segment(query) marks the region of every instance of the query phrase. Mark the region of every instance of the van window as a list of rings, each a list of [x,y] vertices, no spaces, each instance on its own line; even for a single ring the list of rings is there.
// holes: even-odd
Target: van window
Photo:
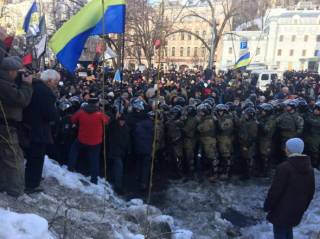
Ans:
[[[266,81],[269,80],[269,75],[267,74],[263,74],[261,78],[262,81]]]
[[[271,74],[271,80],[273,81],[277,79],[278,78],[277,74]]]

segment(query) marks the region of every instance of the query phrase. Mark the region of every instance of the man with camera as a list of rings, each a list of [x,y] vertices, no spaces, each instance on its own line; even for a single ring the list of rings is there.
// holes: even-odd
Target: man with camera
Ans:
[[[17,197],[23,194],[24,190],[24,159],[22,150],[19,145],[18,134],[18,126],[22,120],[23,110],[30,102],[33,93],[32,86],[32,75],[28,76],[20,72],[23,68],[22,60],[18,57],[14,56],[10,56],[3,59],[0,66],[0,170],[1,168],[0,177],[0,192],[3,191],[7,192],[11,196]],[[16,82],[18,78],[21,79],[19,83]]]

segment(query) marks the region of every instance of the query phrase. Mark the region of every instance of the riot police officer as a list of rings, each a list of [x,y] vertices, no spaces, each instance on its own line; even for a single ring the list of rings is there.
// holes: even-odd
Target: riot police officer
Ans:
[[[254,165],[254,159],[256,146],[256,142],[258,134],[258,125],[256,119],[256,112],[253,107],[249,107],[244,110],[239,123],[238,131],[238,135],[240,147],[241,161],[241,166],[243,177],[243,179],[248,179],[252,173]]]
[[[200,146],[204,156],[207,161],[210,165],[211,169],[211,177],[208,179],[213,183],[218,177],[218,170],[219,162],[217,156],[217,149],[216,144],[217,146],[216,135],[216,122],[212,115],[212,109],[211,105],[205,103],[198,106],[197,110],[200,121],[197,127],[197,133]]]
[[[275,130],[275,119],[273,115],[273,108],[272,104],[264,103],[258,106],[259,113],[258,116],[259,123],[258,140],[258,145],[260,160],[260,172],[263,176],[267,176],[268,170],[269,172],[270,160],[270,156],[272,148],[272,141]]]
[[[215,109],[217,119],[217,140],[219,151],[221,157],[220,166],[221,179],[226,179],[230,176],[230,172],[232,164],[231,157],[233,152],[234,132],[234,119],[233,115],[229,113],[229,107],[226,105],[222,104],[218,104]]]

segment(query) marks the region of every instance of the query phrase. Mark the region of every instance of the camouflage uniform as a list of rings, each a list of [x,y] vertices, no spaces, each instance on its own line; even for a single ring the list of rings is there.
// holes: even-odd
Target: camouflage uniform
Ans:
[[[0,176],[0,191],[6,191],[9,195],[16,196],[23,194],[24,190],[24,159],[22,150],[19,144],[17,126],[20,121],[22,121],[22,111],[30,102],[32,94],[32,86],[23,82],[19,88],[13,81],[6,80],[5,73],[1,72],[0,75],[0,128],[0,167],[1,171]]]
[[[195,160],[194,162],[195,156],[196,136],[197,118],[194,116],[190,116],[185,120],[184,124],[183,129],[184,136],[183,145],[185,156],[186,161],[188,169],[188,173],[191,174],[195,171]]]
[[[220,117],[218,115],[217,128],[217,139],[219,151],[222,159],[221,158],[220,166],[220,170],[222,174],[229,174],[232,164],[231,157],[233,153],[234,129],[234,119],[233,115],[229,113],[225,113],[224,115]]]
[[[211,164],[213,176],[217,176],[218,172],[218,168],[219,162],[217,158],[217,149],[216,144],[217,146],[216,135],[216,123],[211,115],[207,115],[207,116],[202,117],[200,122],[197,127],[197,133],[200,145],[205,157],[209,162]]]
[[[166,123],[166,136],[168,145],[170,150],[169,154],[174,165],[173,165],[178,172],[176,173],[181,173],[182,169],[183,149],[182,126],[183,127],[182,121],[179,119],[175,120],[173,119],[169,119]]]
[[[245,177],[249,176],[253,169],[254,163],[254,158],[256,146],[256,142],[258,134],[258,125],[255,119],[248,120],[243,116],[242,116],[239,122],[238,132],[238,136],[240,148],[241,162],[242,168],[242,172]]]
[[[310,113],[307,118],[306,116],[305,126],[306,124],[305,131],[305,139],[306,151],[310,156],[311,157],[313,166],[317,168],[320,168],[320,160],[319,156],[320,150],[320,116],[312,113]]]
[[[263,173],[267,173],[269,168],[271,151],[272,150],[273,136],[275,131],[276,123],[275,118],[271,115],[263,117],[262,116],[259,120],[258,142],[259,148],[258,146],[261,163],[261,170]]]
[[[285,147],[285,144],[288,139],[300,136],[303,132],[304,122],[303,118],[296,112],[292,113],[286,112],[284,112],[277,118],[276,123],[277,127],[279,130],[280,137],[282,149],[286,148]]]

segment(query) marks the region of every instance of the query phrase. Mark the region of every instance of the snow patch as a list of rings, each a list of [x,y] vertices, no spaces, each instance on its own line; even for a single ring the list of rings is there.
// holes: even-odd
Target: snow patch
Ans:
[[[88,178],[79,173],[75,173],[68,171],[66,166],[61,166],[56,162],[50,159],[46,155],[45,159],[43,173],[43,177],[46,178],[52,177],[58,180],[59,184],[68,188],[77,189],[86,194],[94,195],[99,197],[103,197],[107,200],[112,199],[120,204],[124,204],[124,201],[117,197],[115,195],[110,184],[103,179],[99,178],[98,181],[98,185],[92,184]]]
[[[0,207],[0,238],[5,239],[53,239],[48,230],[48,222],[43,218],[34,214],[20,214],[2,209]]]

